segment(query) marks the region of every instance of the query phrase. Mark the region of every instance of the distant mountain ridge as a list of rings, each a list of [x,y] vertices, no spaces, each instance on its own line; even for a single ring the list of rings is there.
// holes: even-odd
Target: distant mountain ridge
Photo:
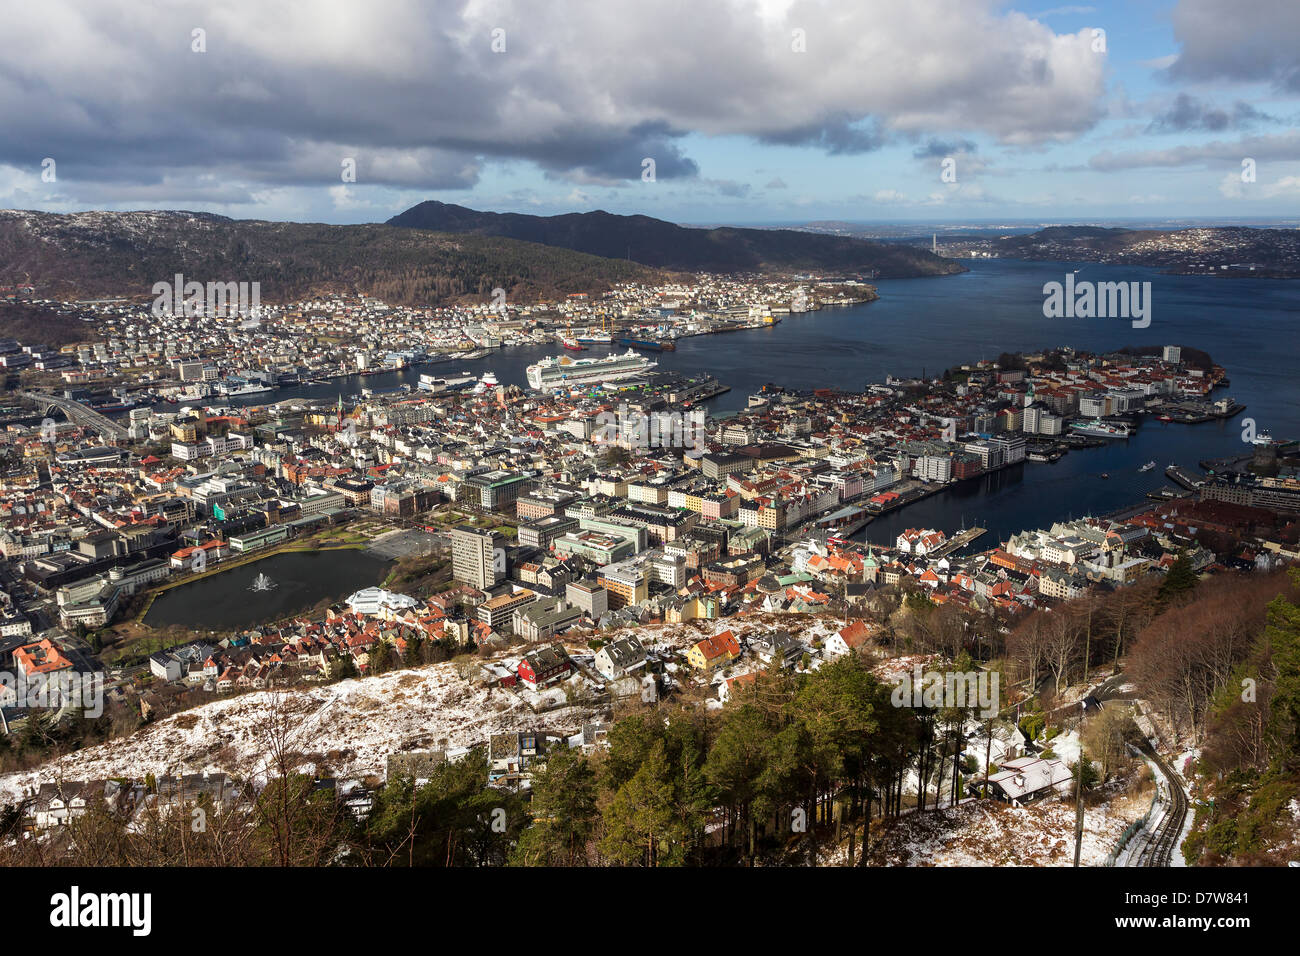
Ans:
[[[689,228],[643,215],[617,215],[602,211],[543,217],[525,214],[484,212],[431,200],[419,204],[388,220],[387,225],[418,230],[517,239],[609,258],[630,260],[650,267],[689,272],[827,272],[875,275],[878,279],[944,275],[965,271],[963,266],[914,247],[786,229],[760,229],[729,227],[706,229]]]
[[[52,213],[0,210],[0,285],[30,279],[39,298],[62,299],[151,296],[152,285],[182,272],[189,281],[259,282],[263,302],[286,302],[324,292],[359,292],[398,305],[437,305],[489,299],[494,288],[504,288],[510,300],[550,298],[572,292],[604,290],[619,282],[659,280],[664,274],[639,264],[508,239],[430,233],[375,224],[351,225],[234,220],[214,214],[173,211]]]

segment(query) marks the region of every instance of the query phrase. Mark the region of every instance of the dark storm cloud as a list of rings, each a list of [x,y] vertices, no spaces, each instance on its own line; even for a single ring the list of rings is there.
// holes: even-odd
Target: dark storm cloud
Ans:
[[[1169,108],[1155,117],[1145,130],[1149,133],[1165,133],[1193,131],[1221,132],[1227,130],[1245,129],[1258,123],[1276,123],[1277,119],[1262,112],[1244,101],[1236,101],[1230,109],[1220,108],[1200,101],[1184,93],[1180,93]]]
[[[698,164],[686,156],[674,140],[683,134],[667,129],[666,123],[650,122],[625,130],[576,129],[563,131],[536,143],[513,144],[510,150],[501,154],[531,160],[547,172],[548,177],[582,182],[605,183],[641,179],[645,159],[654,159],[656,179],[669,179],[698,176]],[[462,146],[491,154],[498,149],[491,144],[467,141]]]
[[[884,146],[885,138],[875,124],[859,125],[845,117],[838,117],[818,124],[807,124],[778,132],[759,135],[759,140],[765,143],[790,146],[811,146],[822,150],[831,155],[858,154],[875,151]]]
[[[926,144],[912,151],[914,158],[919,159],[942,158],[962,154],[975,153],[977,146],[968,140],[957,140],[949,141],[931,140]]]

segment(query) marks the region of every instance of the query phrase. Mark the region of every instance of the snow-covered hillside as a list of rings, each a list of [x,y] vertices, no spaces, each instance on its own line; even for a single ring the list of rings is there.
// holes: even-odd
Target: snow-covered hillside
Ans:
[[[388,753],[400,750],[436,748],[443,739],[450,748],[485,742],[491,734],[526,729],[573,731],[596,713],[588,707],[566,706],[537,715],[512,693],[470,682],[458,675],[455,664],[444,663],[308,689],[255,693],[217,701],[168,717],[128,737],[73,753],[34,770],[0,776],[0,803],[12,802],[44,781],[125,777],[143,779],[147,773],[220,771],[257,778],[265,770],[266,727],[277,709],[293,714],[291,748],[308,756],[314,769],[345,779],[383,774]]]

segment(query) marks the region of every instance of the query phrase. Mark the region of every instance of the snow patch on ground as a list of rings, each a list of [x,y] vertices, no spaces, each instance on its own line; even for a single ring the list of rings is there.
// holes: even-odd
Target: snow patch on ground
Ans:
[[[69,754],[33,770],[0,776],[0,804],[12,802],[54,779],[80,780],[119,777],[142,779],[149,773],[220,771],[256,779],[266,774],[266,726],[279,707],[292,714],[291,747],[306,756],[303,767],[345,779],[384,775],[388,753],[402,750],[435,749],[443,739],[450,748],[485,743],[491,734],[534,729],[570,731],[597,715],[591,707],[565,705],[538,715],[513,693],[466,680],[457,673],[457,665],[449,662],[312,688],[261,692],[220,700],[159,720],[130,736]],[[564,704],[562,690],[556,703]]]
[[[990,800],[973,800],[952,808],[908,815],[895,821],[883,835],[873,833],[871,865],[900,866],[1073,866],[1075,806],[1072,801],[1052,799],[1020,808]],[[1102,866],[1127,825],[1141,816],[1149,802],[1149,794],[1145,803],[1125,800],[1085,808],[1081,866]]]

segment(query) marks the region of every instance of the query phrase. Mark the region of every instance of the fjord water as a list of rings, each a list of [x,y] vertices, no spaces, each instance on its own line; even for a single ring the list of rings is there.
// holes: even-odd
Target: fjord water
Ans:
[[[962,260],[970,271],[955,276],[879,282],[880,299],[864,305],[788,316],[774,327],[679,340],[677,351],[651,354],[662,368],[693,374],[710,373],[733,390],[708,403],[713,415],[736,411],[767,382],[797,389],[828,387],[857,390],[886,376],[938,375],[947,367],[999,355],[1068,345],[1091,351],[1170,344],[1201,348],[1228,371],[1232,387],[1220,391],[1249,406],[1230,422],[1178,425],[1148,420],[1131,439],[1070,453],[1056,464],[1033,463],[961,485],[871,523],[865,537],[880,543],[891,542],[901,528],[926,525],[951,532],[964,524],[989,528],[981,548],[1018,530],[1045,526],[1058,519],[1107,513],[1142,501],[1145,493],[1168,483],[1162,469],[1173,461],[1191,467],[1200,459],[1245,453],[1241,423],[1247,416],[1276,438],[1300,438],[1300,282],[1165,275],[1153,269],[1085,263],[1045,263],[1014,260]],[[1128,319],[1050,319],[1043,316],[1044,283],[1060,281],[1077,268],[1076,281],[1151,281],[1151,326],[1135,330]],[[493,371],[502,383],[526,387],[524,369],[557,348],[505,349],[478,361],[446,364],[277,392],[277,398],[300,394],[324,397],[418,381],[418,372]],[[1145,474],[1136,470],[1150,459],[1160,466]]]

